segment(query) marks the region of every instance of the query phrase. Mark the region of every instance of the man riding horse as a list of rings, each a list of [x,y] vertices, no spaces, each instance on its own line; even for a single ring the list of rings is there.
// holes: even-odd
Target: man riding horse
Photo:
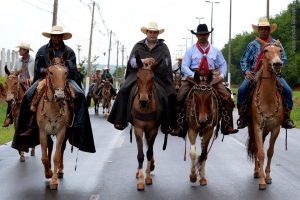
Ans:
[[[211,84],[217,92],[220,98],[222,107],[222,116],[221,131],[224,135],[233,134],[238,132],[238,130],[233,128],[233,123],[232,112],[234,107],[234,103],[231,97],[231,93],[226,89],[223,83],[223,80],[226,75],[227,71],[227,65],[225,60],[220,50],[208,43],[208,39],[210,34],[213,30],[209,31],[206,24],[199,24],[197,28],[197,32],[191,31],[192,34],[196,35],[198,40],[196,44],[195,44],[187,50],[184,56],[182,64],[182,72],[185,77],[193,78],[196,70],[201,74],[208,75],[208,73],[213,73],[213,79]],[[184,106],[186,97],[192,86],[187,80],[184,80],[181,86],[177,95],[177,103],[176,107],[177,117],[177,125],[174,134],[181,137],[185,137],[187,130],[185,111],[185,106]]]
[[[80,86],[80,80],[78,75],[75,52],[62,41],[72,38],[72,34],[68,32],[64,32],[62,26],[53,26],[51,32],[43,32],[42,35],[50,39],[49,43],[41,47],[36,54],[35,63],[35,71],[33,85],[28,90],[23,99],[15,135],[12,145],[12,147],[18,150],[22,148],[22,149],[27,151],[28,146],[35,146],[39,144],[37,124],[35,118],[36,113],[34,111],[37,104],[43,94],[43,89],[36,91],[39,88],[45,88],[42,84],[45,77],[48,71],[48,67],[53,63],[49,59],[49,52],[53,53],[55,58],[63,55],[68,54],[64,64],[67,68],[68,74],[67,73],[68,84],[76,93],[74,101],[75,105],[74,111],[75,115],[73,124],[68,133],[70,143],[78,148],[82,151],[94,153],[95,149],[92,130],[89,115],[86,104],[84,93]],[[29,137],[33,139],[24,139]]]
[[[247,122],[248,102],[251,102],[251,95],[253,91],[252,83],[256,73],[258,72],[262,64],[263,52],[262,44],[256,39],[249,43],[244,52],[240,62],[241,68],[243,73],[245,77],[238,91],[237,105],[239,114],[239,118],[237,122],[239,130],[247,126]],[[282,127],[288,129],[295,128],[294,122],[290,118],[290,114],[293,107],[292,93],[293,92],[280,73],[277,77],[278,82],[279,82],[283,90],[282,95],[284,102],[285,113],[284,120]],[[260,18],[257,25],[252,25],[253,29],[259,34],[259,38],[270,44],[273,44],[277,41],[271,37],[270,38],[270,33],[274,32],[278,28],[276,23],[270,24],[267,18]],[[286,52],[280,43],[281,50],[281,59],[284,65],[286,64],[287,60]]]
[[[151,62],[151,63],[158,62],[158,64],[154,72],[154,81],[155,95],[158,106],[158,116],[161,121],[161,129],[163,133],[172,133],[172,122],[174,122],[173,115],[174,117],[173,108],[176,92],[172,80],[172,66],[170,53],[168,48],[163,39],[158,39],[158,35],[164,32],[164,29],[159,29],[156,22],[151,22],[148,27],[142,27],[141,29],[142,33],[146,34],[146,38],[136,43],[131,52],[128,63],[124,82],[118,93],[110,114],[108,118],[108,121],[113,124],[116,129],[123,130],[131,120],[130,109],[130,103],[131,98],[130,93],[132,89],[136,84],[138,67],[135,56],[136,52],[138,52],[144,64]]]
[[[11,70],[11,73],[19,73],[19,81],[21,85],[24,89],[26,91],[30,86],[33,79],[34,73],[34,59],[29,53],[29,51],[34,51],[30,48],[30,44],[29,44],[22,42],[21,44],[16,47],[19,48],[19,52],[20,58],[18,58],[15,64]],[[7,127],[14,122],[13,121],[12,117],[13,118],[11,110],[11,105],[9,102],[8,105],[6,114],[6,118],[4,122],[3,127]]]
[[[111,84],[111,88],[110,92],[113,99],[117,94],[116,95],[116,91],[113,87],[113,79],[111,73],[109,72],[109,68],[110,67],[106,66],[103,68],[103,72],[100,79],[100,86],[97,86],[100,88],[98,88],[96,93],[100,95],[102,94],[102,91],[104,84],[105,81],[109,81]],[[102,98],[101,95],[100,98]]]

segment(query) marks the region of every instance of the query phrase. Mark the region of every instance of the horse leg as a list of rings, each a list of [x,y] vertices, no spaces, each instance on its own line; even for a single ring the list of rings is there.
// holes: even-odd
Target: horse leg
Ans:
[[[25,152],[24,151],[20,151],[19,153],[20,155],[20,159],[19,157],[20,162],[25,162]]]
[[[152,185],[152,182],[151,171],[153,171],[155,167],[154,162],[153,147],[157,133],[157,129],[152,129],[149,134],[150,135],[146,134],[149,138],[147,140],[148,145],[147,156],[147,161],[146,176],[146,180],[145,178],[146,185]]]
[[[31,149],[31,156],[35,156],[35,147],[34,147],[32,148]]]
[[[136,138],[138,153],[137,157],[138,163],[138,167],[137,171],[136,176],[138,180],[137,181],[137,190],[139,191],[143,191],[144,189],[144,182],[143,165],[144,158],[143,147],[143,130],[141,128],[137,128],[135,125],[134,129]]]
[[[261,130],[260,130],[258,125],[257,125],[254,130],[255,138],[257,146],[257,156],[259,167],[259,189],[262,190],[266,189],[265,174],[263,169],[264,167],[264,155],[263,140]]]
[[[66,146],[67,138],[66,136],[62,145],[61,156],[61,158],[60,163],[58,167],[58,178],[63,178],[64,174],[64,168],[63,159],[64,153]]]
[[[205,177],[205,168],[207,157],[207,151],[210,139],[211,139],[213,133],[213,129],[210,129],[205,132],[204,136],[201,141],[201,145],[202,151],[200,157],[198,159],[198,170],[200,178],[199,182],[201,186],[203,186],[207,185],[207,179]]]
[[[274,152],[274,148],[276,140],[280,131],[280,127],[278,128],[277,129],[277,130],[272,131],[271,136],[269,142],[269,147],[267,153],[267,158],[268,156],[267,163],[265,170],[266,176],[265,180],[267,184],[271,184],[272,183],[272,179],[270,175],[270,170],[271,172],[270,165],[271,167],[271,162]]]
[[[190,150],[191,167],[190,177],[190,181],[192,182],[196,182],[197,178],[196,169],[195,167],[196,163],[196,145],[195,147],[196,136],[197,136],[194,130],[190,129],[188,131],[188,135],[190,142],[191,145]]]
[[[49,151],[48,138],[49,140],[48,136],[46,136],[44,132],[40,129],[40,140],[42,157],[41,159],[44,166],[44,173],[46,178],[51,178],[53,174],[51,170],[51,163],[49,158],[49,154],[52,154]],[[48,149],[48,154],[47,151],[47,147]]]

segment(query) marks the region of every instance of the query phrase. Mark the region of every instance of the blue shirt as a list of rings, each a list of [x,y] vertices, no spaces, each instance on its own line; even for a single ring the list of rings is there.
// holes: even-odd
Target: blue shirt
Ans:
[[[250,71],[253,71],[256,65],[257,61],[257,59],[261,50],[262,44],[256,39],[254,40],[248,44],[246,48],[240,61],[241,71],[242,69],[243,74],[245,74]],[[280,47],[282,48],[281,57],[281,59],[284,65],[287,63],[287,58],[286,53],[283,47],[280,42]],[[270,43],[273,44],[277,41],[271,37]]]
[[[183,75],[183,76],[188,77],[192,77],[194,76],[194,72],[198,69],[200,63],[203,56],[203,55],[199,50],[196,45],[195,43],[194,45],[187,49],[182,62],[182,67],[181,67]],[[210,45],[210,49],[206,56],[207,58],[208,63],[209,67],[209,70],[213,70],[218,69],[222,78],[226,78],[225,77],[227,73],[227,65],[225,60],[220,50]],[[209,48],[207,46],[204,50],[204,52],[206,48]]]

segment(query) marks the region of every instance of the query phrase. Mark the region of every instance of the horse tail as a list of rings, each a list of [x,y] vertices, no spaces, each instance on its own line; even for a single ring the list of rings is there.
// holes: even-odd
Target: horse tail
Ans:
[[[247,148],[248,157],[252,162],[255,158],[255,155],[257,151],[257,146],[255,141],[255,137],[253,123],[252,117],[249,117],[248,129],[248,133]]]

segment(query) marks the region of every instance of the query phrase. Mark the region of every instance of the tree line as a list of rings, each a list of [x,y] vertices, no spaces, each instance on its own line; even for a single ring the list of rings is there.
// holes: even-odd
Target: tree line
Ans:
[[[282,74],[285,79],[292,88],[299,87],[300,85],[300,3],[297,1],[288,5],[288,9],[282,12],[274,17],[269,19],[270,23],[276,23],[278,26],[277,31],[271,34],[272,37],[280,40],[287,54],[288,61],[286,67],[285,65],[282,71]],[[254,38],[258,36],[258,33],[253,31],[252,33],[244,32],[235,36],[231,41],[231,64],[230,68],[231,78],[231,83],[235,85],[240,85],[242,82],[243,77],[242,77],[240,65],[240,60],[245,49],[249,42],[251,42]],[[228,59],[228,42],[222,50],[222,52],[226,60]],[[293,34],[293,25],[296,27],[295,32],[297,34]],[[295,15],[292,15],[294,11]]]

